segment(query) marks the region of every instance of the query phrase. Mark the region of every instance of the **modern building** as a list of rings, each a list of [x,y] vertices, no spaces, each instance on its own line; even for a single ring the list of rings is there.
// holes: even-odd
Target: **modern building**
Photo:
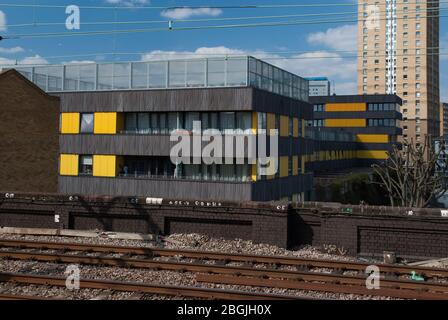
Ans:
[[[331,82],[325,77],[313,77],[309,78],[304,78],[309,81],[309,96],[327,96],[331,95]]]
[[[438,136],[440,131],[439,126],[439,26],[439,1],[359,0],[358,47],[358,94],[398,94],[403,100],[401,111],[403,115],[402,125],[405,130],[403,137],[407,136],[418,144],[424,141],[425,135]]]
[[[57,192],[58,174],[57,176],[59,146],[58,141],[59,113],[59,98],[48,95],[37,86],[25,78],[14,69],[0,72],[0,135],[1,139],[0,146],[0,192],[34,192],[53,193]]]
[[[308,82],[303,78],[251,57],[219,58],[123,63],[36,66],[16,69],[46,91],[60,98],[61,113],[59,163],[59,192],[65,194],[124,196],[141,196],[158,198],[241,201],[300,200],[310,199],[314,174],[305,171],[307,156],[313,152],[313,142],[306,137],[307,131],[305,124],[313,119],[313,108],[308,102]],[[170,141],[170,134],[179,128],[187,137],[207,129],[217,129],[227,134],[258,133],[277,129],[279,133],[278,148],[278,173],[269,176],[261,175],[261,163],[251,164],[244,155],[242,163],[236,164],[236,155],[231,163],[207,165],[190,157],[191,163],[172,163],[170,156],[174,142]],[[202,130],[194,126],[194,121],[202,121]]]
[[[448,103],[445,103],[441,102],[440,105],[440,136],[446,139],[448,138]]]
[[[335,95],[324,97],[311,97],[310,101],[314,106],[314,115],[313,126],[319,130],[314,157],[313,162],[325,162],[316,168],[323,169],[331,168],[331,161],[337,160],[333,163],[341,168],[360,166],[367,167],[375,163],[383,161],[388,158],[387,152],[392,150],[393,145],[398,143],[399,137],[403,134],[400,124],[402,117],[400,111],[402,100],[396,95],[350,95],[340,96]]]

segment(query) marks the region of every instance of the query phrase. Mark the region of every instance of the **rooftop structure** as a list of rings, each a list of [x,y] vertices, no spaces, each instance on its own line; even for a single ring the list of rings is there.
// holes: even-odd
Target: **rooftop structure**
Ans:
[[[249,56],[232,57],[199,58],[176,60],[166,60],[142,62],[124,62],[28,66],[18,66],[14,68],[47,92],[109,91],[114,90],[137,90],[160,89],[236,87],[254,87],[274,93],[304,101],[308,101],[308,81],[294,74],[281,69],[265,62]]]

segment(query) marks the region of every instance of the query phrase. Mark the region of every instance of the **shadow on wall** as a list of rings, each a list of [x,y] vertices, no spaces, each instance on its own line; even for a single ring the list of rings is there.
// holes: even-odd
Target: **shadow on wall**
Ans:
[[[389,201],[383,188],[376,183],[374,174],[370,173],[354,173],[346,176],[323,180],[319,178],[315,179],[315,199],[319,202],[338,202],[344,204],[350,204],[357,205],[363,202],[369,205],[389,205]]]

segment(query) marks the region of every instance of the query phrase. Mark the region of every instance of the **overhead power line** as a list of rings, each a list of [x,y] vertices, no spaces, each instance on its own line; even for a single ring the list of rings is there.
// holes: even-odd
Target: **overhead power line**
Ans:
[[[351,11],[347,12],[339,12],[317,13],[302,14],[282,15],[254,16],[219,18],[186,19],[145,20],[127,21],[102,21],[82,22],[82,25],[118,25],[141,24],[167,24],[171,21],[174,23],[185,23],[206,22],[229,21],[252,20],[282,19],[290,18],[309,17],[320,17],[335,16],[356,15],[361,14],[357,11]],[[33,23],[11,24],[5,26],[8,28],[29,27],[52,26],[65,25],[65,22],[34,22]],[[444,11],[448,10],[448,6],[447,8],[428,8],[427,12]],[[395,13],[400,13],[415,14],[421,12],[416,10],[400,11],[400,10]],[[387,12],[385,11],[379,11],[379,14]]]
[[[144,33],[171,31],[180,31],[224,29],[242,28],[265,27],[274,27],[298,25],[330,24],[335,23],[355,23],[359,21],[359,19],[330,19],[326,20],[297,20],[282,22],[268,22],[264,23],[242,24],[209,25],[203,26],[179,27],[154,28],[140,29],[132,29],[101,31],[74,32],[52,33],[41,33],[21,34],[4,36],[4,39],[18,39],[45,38],[58,37],[81,36],[110,35],[119,34]],[[420,16],[419,19],[446,17],[448,17],[448,15],[440,15],[438,14],[433,16]],[[412,17],[407,17],[408,20],[417,19],[417,15]],[[397,17],[397,19],[405,19],[402,17]],[[387,19],[376,19],[379,21]]]
[[[342,3],[326,3],[318,4],[320,3],[297,4],[262,4],[242,5],[220,6],[209,5],[195,6],[79,6],[80,9],[89,9],[96,10],[100,9],[111,10],[164,10],[187,9],[202,9],[206,8],[213,9],[275,9],[298,8],[311,8],[334,7],[353,7],[362,6],[363,4],[340,2]],[[55,5],[33,4],[0,3],[0,7],[25,8],[45,8],[49,9],[51,8],[55,9],[66,8],[66,5]],[[441,1],[427,1],[426,4],[439,4],[448,3],[448,1],[439,0]],[[412,2],[396,1],[400,4],[422,4],[422,2]]]

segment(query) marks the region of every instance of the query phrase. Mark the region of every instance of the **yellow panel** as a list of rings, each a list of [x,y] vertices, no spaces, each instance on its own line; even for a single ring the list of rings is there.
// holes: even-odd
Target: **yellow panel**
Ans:
[[[326,119],[325,122],[325,126],[328,127],[366,127],[366,119]]]
[[[305,137],[305,119],[302,119],[302,132],[301,136],[304,137]]]
[[[79,133],[80,121],[80,114],[78,113],[62,113],[61,116],[61,133],[64,134],[77,134]]]
[[[288,157],[286,156],[282,156],[284,157],[280,157],[280,177],[288,177]]]
[[[297,118],[293,118],[293,137],[297,138],[298,136],[299,138],[299,119]]]
[[[292,160],[293,164],[292,162],[293,168],[293,175],[296,176],[299,174],[298,169],[299,157],[297,156],[293,156],[293,162]]]
[[[302,170],[302,174],[305,174],[306,156],[302,156],[301,159],[302,163],[301,166]]]
[[[77,176],[78,174],[79,162],[79,157],[78,155],[70,154],[61,154],[60,157],[60,175],[65,176]]]
[[[93,158],[93,176],[100,177],[116,177],[117,175],[117,157],[114,155],[94,155]]]
[[[357,151],[357,158],[364,159],[387,159],[388,157],[387,153],[386,151],[376,150],[360,150],[362,151]]]
[[[389,138],[388,135],[374,134],[358,134],[357,137],[357,142],[366,143],[387,143],[389,142]]]
[[[101,113],[95,113],[94,124],[94,133],[97,134],[116,134],[117,132],[117,113],[113,112],[107,112],[103,113],[99,112]]]
[[[275,118],[276,120],[275,114],[269,113],[267,113],[267,134],[270,135],[270,130],[275,129]]]
[[[257,134],[258,124],[258,114],[257,112],[253,112],[252,115],[252,130],[253,134]]]
[[[251,170],[252,181],[256,182],[257,180],[257,164],[253,164]]]
[[[289,135],[289,118],[290,117],[281,115],[280,118],[280,136],[283,137],[288,137]]]
[[[332,104],[330,103],[331,104],[326,104],[325,109],[326,112],[349,112],[366,111],[367,109],[366,103],[336,103]]]

